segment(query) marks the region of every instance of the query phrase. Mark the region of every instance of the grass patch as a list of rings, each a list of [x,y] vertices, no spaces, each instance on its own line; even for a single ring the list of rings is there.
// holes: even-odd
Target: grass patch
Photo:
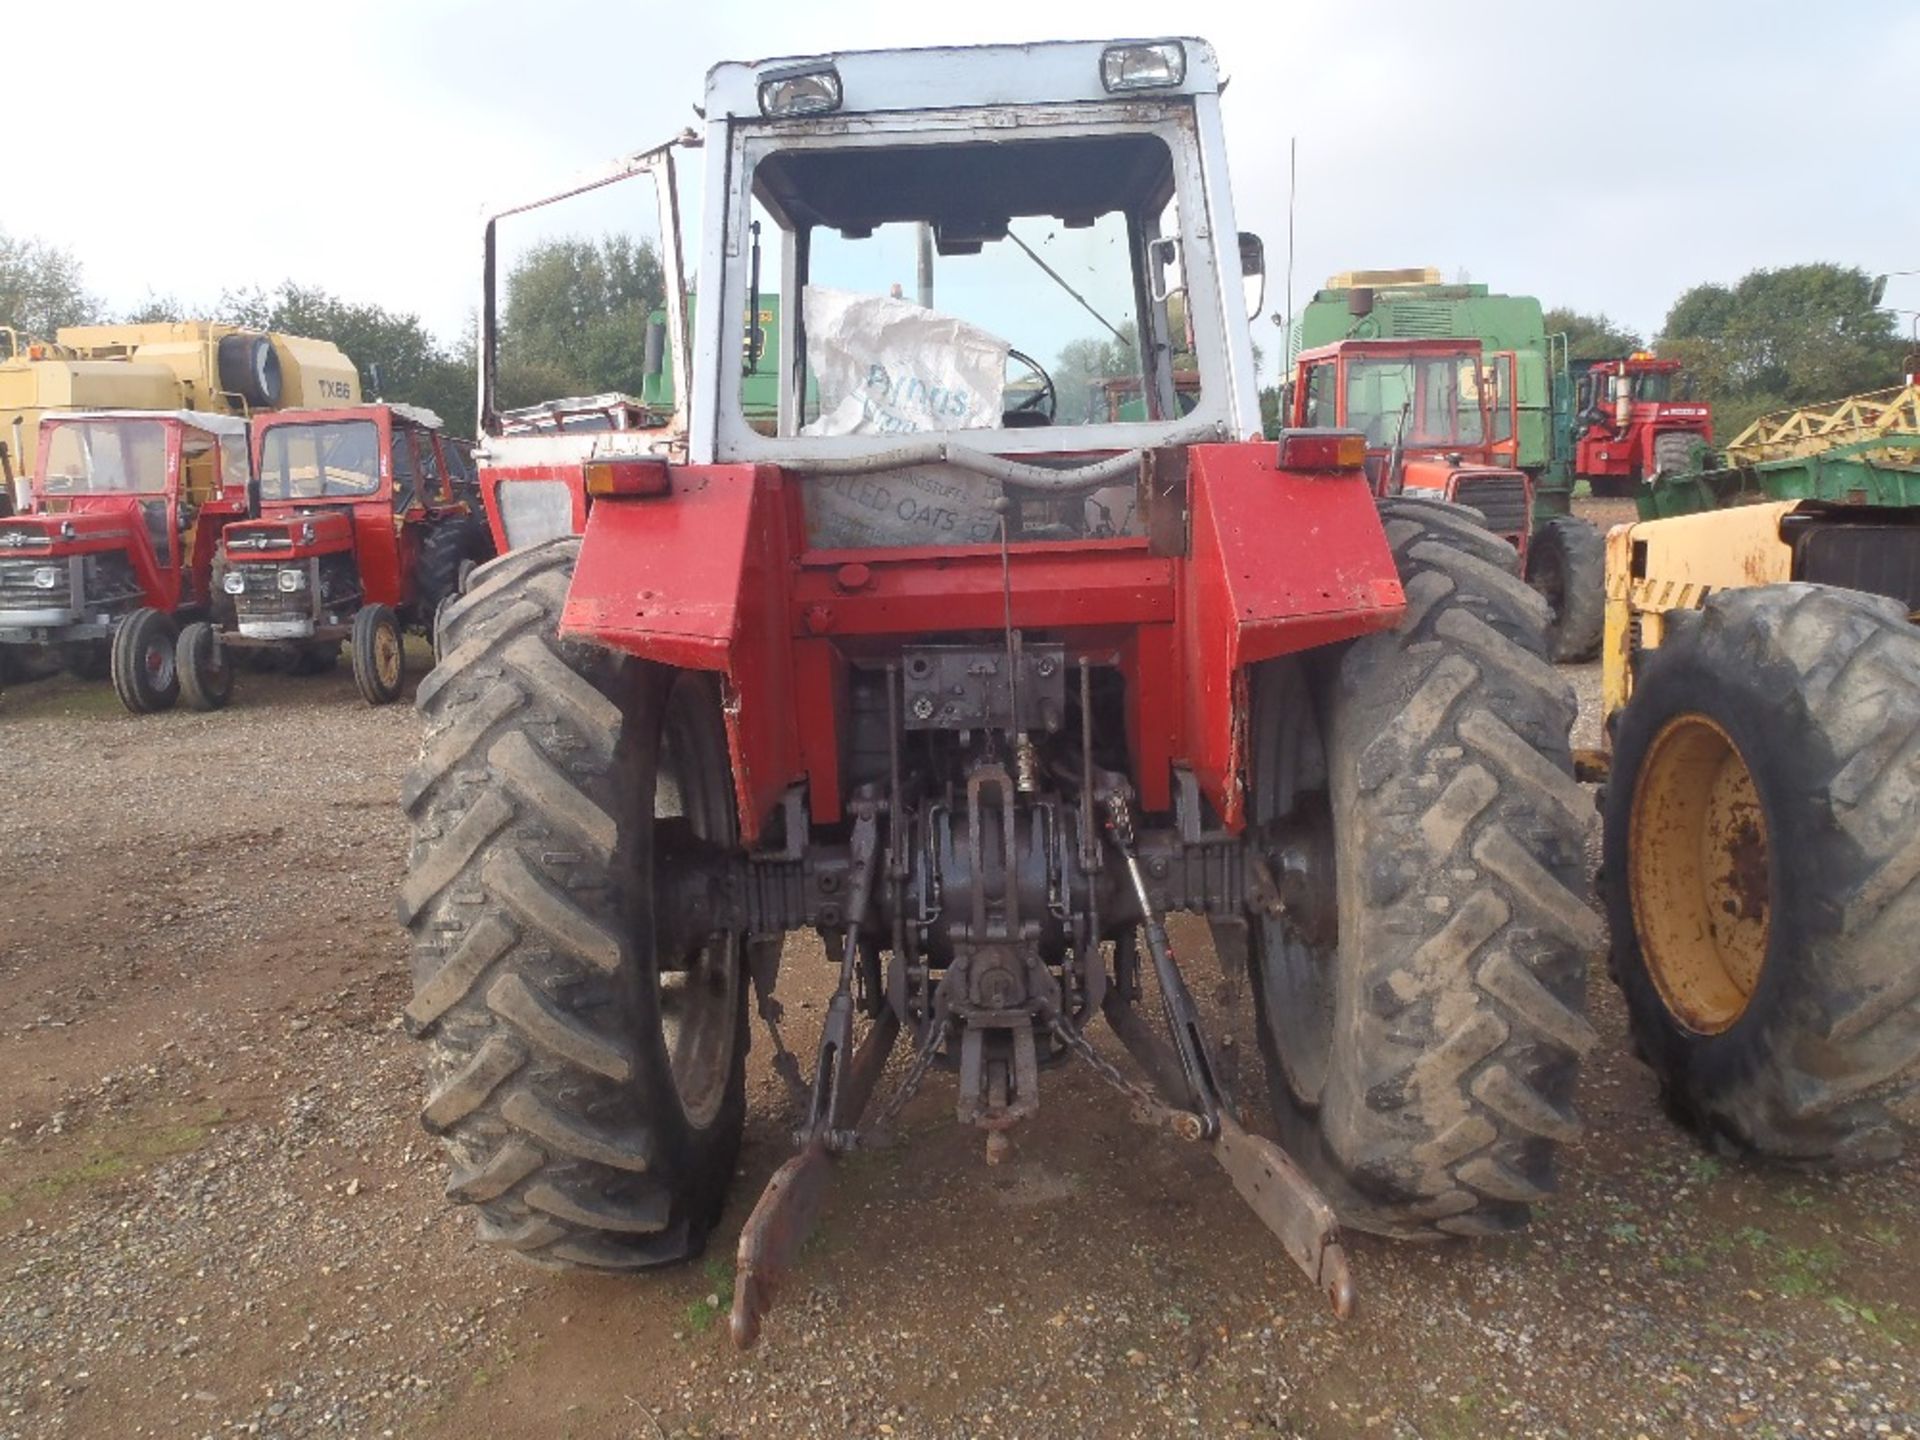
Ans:
[[[709,1293],[689,1303],[683,1314],[684,1328],[689,1335],[703,1335],[709,1332],[719,1318],[729,1311],[734,1282],[733,1266],[719,1257],[711,1255],[703,1262],[702,1273],[710,1288]]]
[[[128,1126],[123,1133],[97,1140],[82,1158],[47,1172],[15,1188],[0,1192],[0,1215],[30,1201],[57,1201],[68,1194],[114,1183],[157,1162],[196,1150],[209,1139],[217,1123],[225,1116],[224,1108],[212,1107],[195,1120],[150,1126]]]

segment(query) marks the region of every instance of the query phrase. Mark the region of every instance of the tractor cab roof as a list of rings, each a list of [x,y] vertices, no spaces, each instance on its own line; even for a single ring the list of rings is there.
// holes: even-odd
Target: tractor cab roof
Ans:
[[[161,421],[181,424],[216,435],[232,435],[243,436],[248,433],[249,423],[244,417],[189,410],[155,410],[125,409],[121,410],[85,410],[53,413],[44,417],[42,424],[56,424],[77,421]]]
[[[253,423],[257,429],[271,428],[278,425],[323,423],[338,420],[371,418],[382,413],[403,424],[437,431],[445,429],[443,419],[431,409],[398,402],[363,402],[347,406],[274,411],[257,415]]]
[[[1302,351],[1296,357],[1297,364],[1348,356],[1376,359],[1388,359],[1405,356],[1479,356],[1483,350],[1482,341],[1471,337],[1436,337],[1426,338],[1348,339]]]
[[[1218,66],[1211,45],[1193,37],[1108,41],[1070,41],[844,52],[718,64],[708,72],[706,116],[710,122],[723,118],[752,120],[832,113],[866,113],[1101,101],[1132,94],[1189,96],[1219,91]]]

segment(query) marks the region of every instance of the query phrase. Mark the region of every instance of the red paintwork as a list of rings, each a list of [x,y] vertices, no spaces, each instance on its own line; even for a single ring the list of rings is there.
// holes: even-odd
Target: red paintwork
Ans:
[[[257,519],[240,521],[228,526],[224,540],[229,563],[280,563],[323,555],[350,548],[354,537],[354,517],[344,511],[303,513],[268,513]],[[276,540],[284,536],[290,543],[256,548],[252,542],[260,538]],[[313,539],[305,538],[310,526]]]
[[[220,491],[191,515],[187,532],[181,532],[182,446],[185,423],[160,412],[128,423],[159,423],[165,429],[165,490],[155,493],[73,494],[46,489],[46,471],[53,429],[63,423],[61,416],[43,421],[37,464],[26,512],[6,522],[8,528],[40,532],[46,543],[6,553],[52,557],[125,550],[147,606],[171,614],[184,607],[204,605],[210,597],[211,561],[224,527],[245,514],[245,494]],[[144,508],[155,501],[165,504],[167,554],[156,553]],[[60,533],[68,521],[77,533],[70,539]],[[95,426],[113,421],[97,419],[87,422]],[[221,473],[216,449],[215,473]]]
[[[365,604],[381,603],[405,611],[414,597],[414,573],[423,525],[427,520],[467,513],[468,506],[454,497],[445,450],[450,443],[440,433],[403,416],[387,405],[367,404],[340,408],[273,412],[254,417],[252,440],[255,469],[260,468],[266,434],[277,427],[371,420],[379,430],[380,475],[374,492],[368,495],[297,499],[262,498],[261,519],[285,522],[288,516],[333,514],[346,517],[351,525],[343,537],[330,525],[324,533],[336,537],[321,546],[300,551],[301,556],[350,549],[354,550]],[[403,510],[395,510],[394,447],[414,446],[413,472],[418,482],[411,504]],[[427,477],[419,458],[421,446],[432,447],[438,488],[422,499]],[[237,562],[264,557],[245,551],[229,557]],[[266,553],[277,559],[290,552],[274,551]]]
[[[1461,499],[1462,488],[1476,479],[1495,478],[1521,481],[1526,497],[1524,520],[1518,528],[1495,531],[1513,545],[1523,569],[1530,539],[1533,508],[1533,480],[1516,467],[1518,418],[1517,399],[1512,382],[1511,352],[1502,352],[1493,359],[1506,359],[1508,380],[1501,395],[1506,408],[1505,438],[1495,439],[1494,412],[1486,398],[1489,386],[1481,385],[1480,441],[1463,442],[1457,426],[1450,436],[1426,436],[1412,420],[1395,468],[1391,445],[1370,446],[1366,466],[1377,494],[1385,497],[1408,489],[1436,491],[1449,500]],[[1309,369],[1317,363],[1336,366],[1334,426],[1349,427],[1347,367],[1355,360],[1482,360],[1482,345],[1477,339],[1418,339],[1347,340],[1305,351],[1297,357],[1289,423],[1295,427],[1307,425]],[[1424,396],[1416,395],[1412,416],[1424,414]]]
[[[743,833],[752,842],[790,784],[806,780],[813,819],[830,824],[841,815],[840,755],[844,666],[942,633],[1001,630],[1005,617],[1000,553],[996,545],[853,551],[805,551],[800,485],[775,467],[676,467],[668,498],[599,501],[590,510],[561,632],[669,665],[718,672],[726,677],[726,709]],[[1143,539],[1015,545],[1011,559],[1013,622],[1065,644],[1070,658],[1118,664],[1129,685],[1128,729],[1144,811],[1169,809],[1174,765],[1188,765],[1227,825],[1242,824],[1240,678],[1248,664],[1393,626],[1406,603],[1368,489],[1363,478],[1279,472],[1271,443],[1195,446],[1189,452],[1190,556],[1154,557]]]
[[[504,529],[498,497],[499,487],[504,483],[526,480],[559,480],[569,485],[572,503],[572,532],[577,533],[584,531],[589,504],[582,467],[567,465],[538,465],[501,468],[483,467],[480,472],[480,485],[484,510],[497,554],[505,554],[512,548]]]
[[[1575,416],[1574,478],[1622,478],[1640,482],[1656,470],[1655,443],[1658,436],[1672,432],[1696,434],[1704,444],[1712,444],[1711,407],[1702,401],[1645,401],[1632,399],[1627,427],[1619,427],[1610,386],[1616,377],[1675,376],[1682,368],[1681,361],[1638,355],[1593,363],[1587,372],[1597,387],[1604,376],[1608,384],[1596,408]]]

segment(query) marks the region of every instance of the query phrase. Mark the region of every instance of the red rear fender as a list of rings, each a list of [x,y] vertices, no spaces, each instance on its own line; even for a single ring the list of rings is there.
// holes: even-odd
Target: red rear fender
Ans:
[[[1190,453],[1191,552],[1179,592],[1188,760],[1202,791],[1232,829],[1244,820],[1239,768],[1244,761],[1242,671],[1249,665],[1393,627],[1404,613],[1405,599],[1369,485],[1363,473],[1309,474],[1279,471],[1275,445],[1252,443],[1194,447]]]
[[[792,647],[785,623],[789,551],[777,472],[746,466],[677,467],[668,497],[598,501],[587,514],[581,550],[560,631],[665,665],[721,673],[725,678],[726,715],[743,835],[752,844],[785,790],[804,775],[794,705]]]

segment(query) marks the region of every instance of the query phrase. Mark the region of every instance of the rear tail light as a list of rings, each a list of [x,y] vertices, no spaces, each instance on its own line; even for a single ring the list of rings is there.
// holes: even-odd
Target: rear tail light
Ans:
[[[671,489],[669,470],[666,461],[651,459],[591,460],[584,465],[586,494],[595,498],[624,497],[649,497],[667,495]]]
[[[1358,430],[1298,429],[1283,431],[1279,440],[1278,463],[1280,469],[1328,472],[1356,471],[1363,468],[1366,460],[1366,442],[1364,434]]]

